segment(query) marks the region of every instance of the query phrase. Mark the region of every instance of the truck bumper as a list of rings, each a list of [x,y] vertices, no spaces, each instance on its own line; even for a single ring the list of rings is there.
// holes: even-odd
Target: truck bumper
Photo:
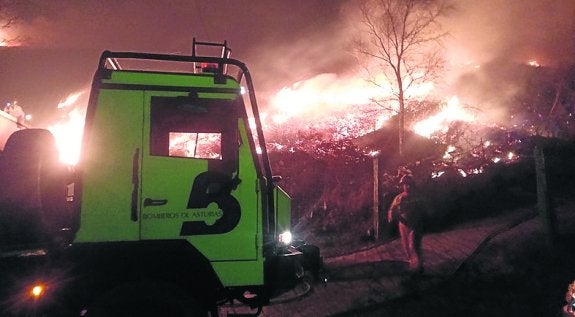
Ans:
[[[273,295],[293,288],[307,275],[311,275],[314,282],[327,282],[324,270],[323,261],[318,246],[302,243],[280,248],[276,255],[266,260],[266,284]]]

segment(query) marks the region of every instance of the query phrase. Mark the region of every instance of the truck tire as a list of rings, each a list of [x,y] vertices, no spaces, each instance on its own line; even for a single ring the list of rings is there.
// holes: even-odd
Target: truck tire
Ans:
[[[64,228],[71,229],[74,217],[71,208],[67,208],[66,195],[66,184],[69,177],[67,167],[59,162],[59,155],[54,136],[46,129],[25,129],[14,132],[9,138],[4,149],[0,162],[0,217],[17,224],[19,218],[23,218],[21,228],[10,228],[16,240],[23,238],[25,243],[36,242],[32,240],[44,240],[46,236],[50,239],[58,239],[57,235]]]
[[[167,317],[205,317],[209,316],[208,311],[199,304],[190,296],[177,286],[169,283],[158,281],[146,281],[142,282],[136,282],[122,285],[113,289],[97,300],[87,311],[86,317],[154,317],[158,316]]]

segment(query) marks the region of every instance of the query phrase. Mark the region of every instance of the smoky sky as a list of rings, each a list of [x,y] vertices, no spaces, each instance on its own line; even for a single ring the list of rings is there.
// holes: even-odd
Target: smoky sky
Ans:
[[[455,9],[443,22],[449,34],[445,41],[447,67],[444,77],[447,83],[445,90],[452,94],[458,95],[465,104],[480,110],[487,120],[504,124],[509,120],[508,107],[516,101],[515,97],[525,91],[528,77],[536,70],[525,66],[532,60],[546,68],[568,67],[575,62],[575,0],[488,0],[484,1],[460,0],[455,2]]]
[[[66,0],[45,1],[41,0],[20,0],[18,5],[19,15],[23,18],[22,29],[29,38],[28,45],[39,47],[50,47],[80,49],[137,50],[167,53],[189,53],[193,36],[201,40],[221,41],[226,40],[233,45],[234,54],[243,59],[258,44],[272,42],[292,42],[326,28],[338,18],[338,6],[343,1],[333,0],[301,0],[289,1],[267,0],[212,0],[208,1],[192,0],[96,0],[89,1]]]
[[[551,64],[572,63],[575,59],[575,0],[486,0],[482,1],[466,0],[459,0],[454,2],[456,8],[445,24],[451,35],[448,48],[453,51],[447,53],[451,58],[466,59],[477,62],[484,62],[494,59],[504,59],[524,61],[531,59],[537,60],[544,64]]]
[[[279,45],[278,50],[293,47],[298,49],[305,55],[305,50],[313,50],[310,44],[321,46],[331,42],[339,43],[340,35],[345,33],[341,28],[349,26],[350,21],[346,21],[344,8],[349,9],[357,6],[358,0],[212,0],[208,1],[192,0],[82,0],[21,0],[15,2],[18,15],[23,18],[22,28],[29,40],[30,46],[82,49],[137,50],[180,53],[189,53],[192,37],[215,40],[228,40],[234,47],[234,54],[243,59],[262,45]],[[575,44],[575,0],[453,0],[455,10],[450,13],[444,24],[450,35],[449,48],[461,58],[483,60],[504,55],[510,58],[539,58],[548,62],[572,61]],[[339,50],[324,52],[326,60]]]
[[[350,74],[354,67],[352,26],[356,21],[358,0],[152,0],[12,0],[13,11],[21,18],[19,25],[9,30],[27,39],[20,51],[2,54],[0,64],[0,102],[10,98],[29,98],[28,104],[39,103],[32,98],[51,104],[53,99],[62,98],[80,85],[87,85],[97,62],[97,56],[102,50],[135,51],[187,54],[191,51],[192,37],[205,41],[227,41],[232,49],[232,56],[246,62],[256,81],[256,92],[265,97],[286,86],[325,73]],[[568,64],[575,61],[575,0],[453,0],[454,10],[441,21],[449,35],[444,41],[445,56],[451,68],[443,75],[448,85],[458,78],[462,71],[459,67],[468,63],[486,63],[496,59],[517,62],[535,59],[544,65]],[[44,58],[27,51],[48,52]],[[44,84],[31,86],[31,82]]]
[[[38,93],[22,86],[30,83],[35,71],[40,81],[58,85],[49,92],[50,98],[36,98],[54,101],[79,88],[79,82],[87,86],[96,65],[99,53],[104,50],[190,54],[193,37],[200,41],[227,42],[232,50],[232,57],[246,62],[256,81],[256,87],[263,96],[268,91],[325,71],[346,58],[337,53],[338,38],[341,0],[212,0],[208,1],[190,0],[56,0],[52,1],[36,0],[19,0],[12,2],[14,11],[20,19],[20,23],[7,31],[25,38],[21,56],[12,52],[0,62],[0,72],[11,79],[9,85],[0,86],[0,96],[2,100],[13,98],[26,99]],[[66,89],[70,82],[77,84]],[[16,87],[16,81],[24,83]],[[77,76],[80,71],[85,76]],[[46,56],[37,57],[45,52]],[[28,51],[42,52],[35,54]],[[70,74],[66,81],[66,73]]]

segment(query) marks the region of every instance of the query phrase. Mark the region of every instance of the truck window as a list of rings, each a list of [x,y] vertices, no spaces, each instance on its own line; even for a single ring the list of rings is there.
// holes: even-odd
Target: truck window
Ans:
[[[155,96],[151,98],[150,119],[150,154],[154,156],[163,156],[198,159],[206,159],[227,171],[234,170],[237,163],[238,140],[237,129],[238,117],[234,100],[210,99],[195,98],[186,96],[176,97],[165,97]]]
[[[221,148],[221,133],[200,133],[178,132],[169,132],[169,156],[183,157],[205,159],[222,159]]]

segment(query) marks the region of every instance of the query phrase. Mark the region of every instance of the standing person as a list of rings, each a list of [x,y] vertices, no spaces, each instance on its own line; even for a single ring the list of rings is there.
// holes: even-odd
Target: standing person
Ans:
[[[423,269],[421,257],[421,234],[422,204],[421,200],[414,191],[415,187],[415,183],[411,175],[405,175],[399,180],[403,190],[393,200],[388,212],[388,222],[391,223],[397,219],[402,246],[409,263],[410,270],[421,272]]]

